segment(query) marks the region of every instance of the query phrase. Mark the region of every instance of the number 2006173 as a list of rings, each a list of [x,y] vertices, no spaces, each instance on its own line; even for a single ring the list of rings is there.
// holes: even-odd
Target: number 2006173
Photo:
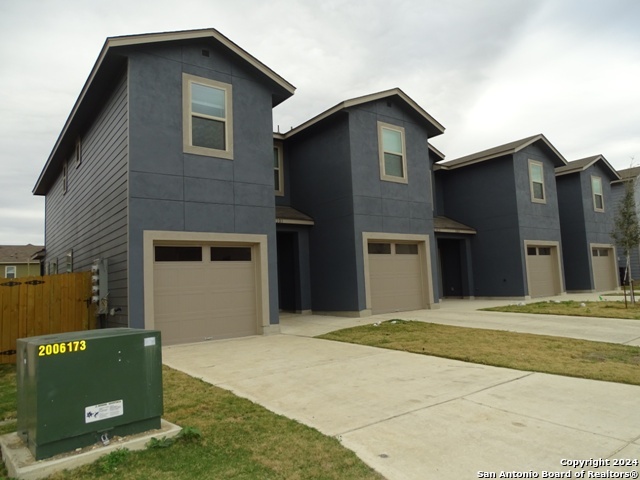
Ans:
[[[73,341],[43,345],[38,345],[38,356],[45,356],[76,352],[86,350],[86,343],[85,339],[80,341]]]

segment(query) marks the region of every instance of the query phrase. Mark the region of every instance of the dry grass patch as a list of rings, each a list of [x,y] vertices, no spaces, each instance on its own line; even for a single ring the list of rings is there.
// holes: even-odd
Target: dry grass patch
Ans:
[[[491,330],[457,327],[413,321],[391,320],[377,325],[360,326],[333,332],[317,337],[327,339],[404,351],[520,370],[541,372],[576,377],[640,385],[640,347],[547,336]]]
[[[547,302],[539,302],[522,305],[511,305],[481,309],[487,311],[542,314],[594,317],[625,319],[640,320],[640,304],[633,305],[629,304],[626,309],[624,302],[616,301],[582,302],[570,301],[556,302],[551,301]]]
[[[316,430],[271,412],[250,401],[174,370],[163,366],[164,402],[164,418],[198,433],[183,438],[168,446],[169,442],[157,442],[156,447],[139,452],[117,451],[88,466],[54,475],[50,479],[220,479],[290,479],[295,480],[318,479],[382,479],[379,475],[362,462],[353,452],[343,447],[336,438],[324,436]],[[0,385],[11,385],[11,401],[7,411],[14,411],[16,398],[15,381],[4,381],[12,375],[6,368],[0,371]],[[5,468],[0,468],[0,478],[7,474]]]

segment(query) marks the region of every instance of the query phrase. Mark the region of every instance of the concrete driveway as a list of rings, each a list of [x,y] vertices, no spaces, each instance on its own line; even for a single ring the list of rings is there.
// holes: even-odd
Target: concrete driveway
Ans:
[[[542,472],[572,473],[572,479],[582,470],[597,472],[639,471],[637,466],[584,467],[575,469],[563,464],[563,460],[618,459],[640,459],[640,387],[511,370],[425,356],[309,338],[319,330],[340,328],[348,324],[379,321],[383,316],[355,319],[312,316],[291,316],[282,320],[282,335],[243,338],[163,348],[163,360],[165,364],[254,401],[277,413],[287,416],[338,438],[368,464],[389,479],[463,479],[500,477],[500,471],[537,473],[539,478],[563,478],[547,476]],[[623,325],[630,330],[624,336],[640,339],[640,322]],[[424,317],[446,317],[456,309],[423,312]],[[466,318],[482,320],[485,315],[473,313],[465,303]]]

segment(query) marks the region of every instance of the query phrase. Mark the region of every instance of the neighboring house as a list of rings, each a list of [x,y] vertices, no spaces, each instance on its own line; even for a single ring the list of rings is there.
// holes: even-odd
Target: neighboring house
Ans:
[[[276,146],[283,160],[283,184],[276,201],[278,208],[278,244],[280,284],[287,287],[291,298],[281,298],[283,308],[301,311],[309,310],[359,316],[384,312],[431,308],[438,302],[439,294],[433,262],[436,246],[434,241],[431,167],[426,147],[428,140],[445,130],[440,124],[401,90],[397,88],[344,101],[285,134],[276,134]]]
[[[440,231],[446,227],[456,238],[438,235],[441,254],[439,259],[442,272],[458,272],[455,276],[454,296],[526,298],[555,295],[565,292],[562,269],[561,235],[555,177],[555,168],[566,165],[566,160],[546,138],[540,134],[436,165],[436,195],[437,215],[445,218]],[[450,293],[447,280],[443,278],[444,294]]]
[[[48,266],[70,257],[73,271],[88,270],[98,257],[108,261],[108,325],[161,329],[164,344],[265,333],[278,329],[278,309],[276,232],[274,192],[272,108],[293,95],[294,86],[214,29],[206,29],[108,38],[34,187],[34,194],[46,196],[45,232]]]
[[[40,254],[44,247],[29,244],[27,245],[0,245],[0,278],[5,278],[9,279],[30,276],[36,276],[41,275],[40,258]]]
[[[633,167],[617,171],[620,178],[611,182],[611,190],[612,194],[613,216],[618,212],[619,204],[625,193],[626,185],[631,182],[635,193],[636,212],[640,212],[640,187],[638,181],[638,177],[640,177],[640,167]],[[630,261],[631,277],[636,284],[640,277],[640,245],[630,250]],[[624,273],[627,263],[627,259],[623,249],[617,248],[617,255],[618,265],[621,282],[624,278]]]
[[[573,292],[599,292],[617,289],[619,276],[616,259],[616,249],[611,235],[615,210],[615,203],[612,196],[611,181],[620,181],[620,176],[602,155],[598,155],[570,162],[565,166],[556,168],[556,179],[562,237],[562,250],[566,289]]]

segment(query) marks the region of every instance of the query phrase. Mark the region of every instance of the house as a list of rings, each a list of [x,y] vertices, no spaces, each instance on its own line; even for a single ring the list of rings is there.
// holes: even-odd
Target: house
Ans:
[[[283,179],[276,201],[279,214],[277,227],[279,281],[292,298],[281,297],[281,307],[298,311],[330,312],[335,314],[356,316],[395,311],[437,307],[439,295],[433,261],[435,254],[432,197],[431,165],[426,147],[430,138],[442,134],[445,128],[398,87],[342,102],[284,134],[276,134],[274,165],[282,158]]]
[[[615,205],[612,194],[611,182],[619,181],[620,177],[616,171],[602,155],[598,155],[570,162],[566,165],[556,168],[556,179],[562,238],[562,251],[566,289],[575,292],[586,292],[614,290],[618,287],[618,273],[616,249],[611,235],[615,210]]]
[[[40,265],[40,253],[44,247],[29,244],[27,245],[0,245],[0,278],[10,279],[41,274]]]
[[[436,216],[441,218],[436,236],[440,253],[439,260],[444,296],[526,298],[555,295],[565,292],[562,263],[561,236],[555,169],[567,164],[566,160],[543,135],[539,134],[435,165]]]
[[[619,170],[618,173],[620,178],[611,182],[611,188],[613,211],[613,216],[617,213],[620,202],[624,196],[626,186],[630,183],[634,191],[636,211],[640,211],[640,193],[637,179],[640,175],[640,167],[631,167],[627,169]],[[629,260],[631,277],[634,281],[640,279],[640,245],[630,250]],[[619,268],[621,282],[624,281],[624,274],[627,264],[627,259],[624,250],[618,247],[617,252],[618,270]]]
[[[278,291],[273,159],[272,108],[293,95],[295,87],[215,29],[108,37],[34,187],[33,194],[45,196],[46,266],[60,271],[61,258],[72,271],[89,270],[96,258],[108,261],[108,326],[161,329],[164,344],[278,332]]]

